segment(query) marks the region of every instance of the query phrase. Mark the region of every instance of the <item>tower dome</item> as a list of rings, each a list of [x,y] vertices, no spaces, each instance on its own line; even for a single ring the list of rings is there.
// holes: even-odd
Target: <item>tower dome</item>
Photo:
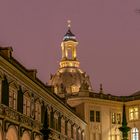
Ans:
[[[76,51],[78,43],[74,34],[71,32],[70,23],[68,25],[68,30],[64,36],[63,40],[61,44],[62,54],[62,59],[61,59],[59,68],[55,75],[51,75],[51,77],[49,83],[51,85],[54,87],[54,92],[59,96],[63,98],[66,96],[69,96],[78,94],[78,92],[84,90],[88,91],[92,90],[91,84],[89,78],[89,76],[79,68],[80,64],[80,63],[77,58],[77,54]]]

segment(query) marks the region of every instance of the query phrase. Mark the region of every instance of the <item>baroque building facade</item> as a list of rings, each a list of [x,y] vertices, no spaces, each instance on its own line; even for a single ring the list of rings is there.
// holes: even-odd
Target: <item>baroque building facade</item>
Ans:
[[[80,69],[80,63],[77,58],[77,48],[78,42],[75,36],[71,31],[70,23],[68,26],[68,30],[65,35],[61,44],[62,53],[62,57],[59,68],[55,74],[51,75],[49,85],[46,85],[39,80],[36,76],[36,70],[28,70],[15,59],[12,55],[12,47],[0,47],[0,140],[73,140],[122,140],[122,135],[119,129],[122,125],[123,117],[123,107],[125,104],[126,110],[126,116],[128,125],[131,129],[128,135],[129,140],[140,140],[140,91],[130,96],[116,96],[105,93],[104,92],[101,84],[100,86],[100,90],[97,94],[92,88],[89,77],[85,72]],[[44,134],[48,130],[49,138],[44,139]]]
[[[12,48],[9,47],[5,48],[0,47],[0,52],[0,140],[43,140],[43,135],[41,132],[45,119],[48,126],[47,126],[50,132],[49,137],[50,140],[60,140],[60,139],[64,140],[68,139],[75,140],[79,139],[80,140],[84,140],[85,134],[86,122],[77,115],[74,110],[54,94],[51,91],[49,87],[41,82],[36,76],[36,70],[28,70],[12,57]],[[45,112],[47,112],[47,116],[45,116]]]

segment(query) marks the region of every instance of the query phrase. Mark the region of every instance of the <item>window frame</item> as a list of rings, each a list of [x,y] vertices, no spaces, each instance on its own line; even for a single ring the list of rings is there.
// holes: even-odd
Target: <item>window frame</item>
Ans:
[[[101,111],[99,110],[90,110],[89,115],[89,121],[92,122],[100,123],[101,121]]]
[[[17,88],[10,85],[9,88],[9,107],[15,110],[17,110],[17,96],[18,92]]]
[[[129,121],[132,121],[139,120],[139,107],[137,106],[132,106],[134,107],[129,107],[128,111],[129,115]]]
[[[31,106],[31,99],[29,95],[27,94],[29,93],[24,93],[23,98],[23,114],[28,116],[29,118],[31,114],[31,108],[30,110]]]
[[[131,134],[131,139],[134,140],[139,140],[139,132],[138,128],[134,127],[133,129],[132,127]],[[133,130],[134,130],[134,131],[133,132]]]

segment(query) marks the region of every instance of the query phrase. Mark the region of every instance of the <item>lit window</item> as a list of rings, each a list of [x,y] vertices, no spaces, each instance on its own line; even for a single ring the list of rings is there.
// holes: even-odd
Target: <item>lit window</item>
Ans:
[[[79,90],[80,89],[76,86],[72,86],[71,88],[72,92],[78,92]]]
[[[9,90],[9,107],[13,108],[14,109],[18,108],[17,107],[17,89],[16,89],[12,87],[10,87]]]
[[[23,114],[26,114],[24,115],[30,116],[30,98],[25,95],[24,94],[23,105]]]
[[[115,124],[116,122],[116,114],[114,113],[112,113],[112,124]]]
[[[133,107],[129,108],[129,120],[138,120],[138,114],[139,116],[138,111],[138,107]]]
[[[114,111],[111,115],[113,116],[111,116],[112,122],[112,124],[121,124],[121,114],[119,113],[114,113]]]
[[[122,114],[118,113],[116,115],[116,120],[118,124],[121,124],[121,115]]]
[[[137,128],[133,128],[131,131],[132,140],[139,140],[139,132]]]

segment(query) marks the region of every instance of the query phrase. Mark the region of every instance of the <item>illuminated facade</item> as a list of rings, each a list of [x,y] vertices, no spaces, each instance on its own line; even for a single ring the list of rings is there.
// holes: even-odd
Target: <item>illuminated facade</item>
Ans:
[[[68,25],[68,30],[65,35],[61,44],[62,53],[62,57],[58,71],[53,76],[52,74],[48,85],[43,84],[36,76],[36,70],[28,70],[12,57],[12,48],[9,47],[5,48],[0,47],[0,140],[43,140],[43,128],[46,127],[50,130],[49,136],[49,140],[121,140],[121,134],[119,129],[122,125],[122,115],[123,103],[126,107],[126,113],[128,125],[131,129],[129,133],[129,140],[140,140],[140,92],[134,94],[130,96],[120,97],[104,93],[102,85],[100,87],[100,91],[97,93],[94,92],[90,83],[90,80],[88,75],[80,69],[80,63],[77,58],[77,52],[76,52],[78,43],[74,34],[71,32],[70,25]]]
[[[85,140],[85,133],[86,123],[81,118],[76,115],[75,111],[59,98],[51,92],[50,88],[42,83],[36,76],[36,70],[28,70],[24,67],[16,60],[12,56],[12,48],[9,47],[5,48],[0,47],[0,140],[43,140],[43,135],[40,130],[44,127],[44,123],[46,119],[47,125],[50,132],[49,135],[49,140],[77,140],[77,139],[81,140]],[[47,112],[47,116],[45,116],[45,112]]]
[[[129,133],[129,140],[140,140],[140,93],[125,97],[120,97],[107,94],[103,93],[102,85],[100,85],[100,89],[99,93],[95,93],[92,89],[88,75],[80,69],[80,64],[77,58],[76,50],[78,43],[74,34],[71,32],[70,25],[68,25],[68,31],[64,36],[63,40],[61,44],[62,52],[62,58],[60,62],[60,66],[56,74],[52,75],[49,83],[54,87],[54,93],[64,100],[66,100],[69,105],[74,108],[79,115],[85,120],[87,124],[85,132],[86,134],[86,140],[121,140],[121,133],[118,128],[122,126],[122,117],[123,103],[126,107],[126,114],[129,128],[131,126],[131,130]]]
[[[68,30],[64,36],[63,40],[61,44],[62,54],[62,58],[60,62],[60,66],[56,74],[52,75],[51,76],[51,80],[50,78],[49,84],[53,86],[54,88],[54,92],[63,99],[65,96],[70,97],[68,96],[76,95],[79,91],[83,90],[87,90],[92,91],[92,87],[89,78],[89,76],[79,68],[80,64],[80,63],[77,58],[77,53],[76,51],[78,43],[74,34],[71,32],[70,25],[68,25]]]

